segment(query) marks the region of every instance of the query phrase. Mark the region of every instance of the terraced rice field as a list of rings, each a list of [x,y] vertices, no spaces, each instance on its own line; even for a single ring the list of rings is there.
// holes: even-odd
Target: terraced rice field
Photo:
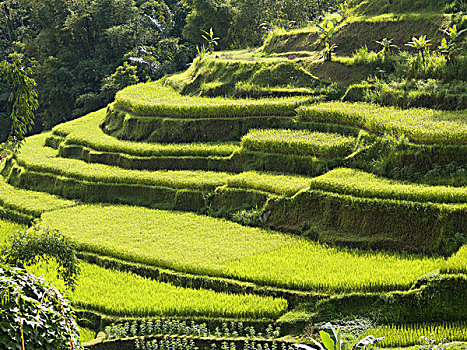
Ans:
[[[171,268],[180,271],[236,278],[261,284],[303,290],[330,291],[376,291],[408,288],[418,277],[443,266],[444,259],[332,248],[292,236],[255,228],[249,228],[223,220],[200,216],[188,213],[179,213],[124,206],[81,206],[43,214],[41,223],[45,226],[58,229],[84,250],[136,262]]]

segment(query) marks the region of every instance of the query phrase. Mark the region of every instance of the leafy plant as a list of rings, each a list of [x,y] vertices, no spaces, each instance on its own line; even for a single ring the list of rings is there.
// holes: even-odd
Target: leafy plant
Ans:
[[[423,35],[418,38],[414,37],[412,37],[412,41],[409,42],[405,45],[414,48],[418,51],[418,55],[422,57],[422,64],[425,65],[425,55],[429,53],[429,47],[432,45],[429,40],[426,39],[426,35]]]
[[[203,44],[202,46],[198,46],[197,44],[196,49],[199,57],[202,58],[205,56],[207,51],[205,45]]]
[[[217,40],[221,39],[219,37],[215,37],[214,34],[212,27],[211,27],[209,31],[210,32],[204,31],[203,30],[204,35],[202,35],[203,39],[204,39],[208,42],[209,52],[211,55],[214,51],[214,46],[217,46],[218,44]]]
[[[452,63],[452,60],[458,50],[457,44],[456,42],[463,33],[467,31],[467,28],[459,31],[458,32],[457,25],[453,25],[447,29],[440,29],[446,35],[449,40],[444,37],[438,47],[438,51],[446,58],[447,63]]]
[[[326,17],[320,25],[317,25],[317,28],[320,33],[320,37],[324,42],[325,47],[322,52],[322,57],[326,61],[330,61],[332,57],[332,53],[337,46],[333,44],[332,40],[335,34],[340,30],[348,24],[344,23],[338,23],[342,21],[342,16],[339,14],[331,14]]]
[[[57,290],[42,279],[32,275],[21,269],[0,264],[0,349],[12,349],[77,350],[82,348],[79,343],[79,333],[75,318],[74,312],[69,303]]]
[[[380,44],[382,47],[382,49],[377,53],[380,55],[384,57],[385,57],[391,53],[391,48],[398,48],[398,46],[393,44],[392,45],[393,39],[390,39],[384,38],[380,41],[376,41],[376,43]]]
[[[376,338],[372,335],[370,335],[356,342],[352,347],[344,342],[340,329],[336,329],[329,323],[328,323],[325,330],[320,331],[321,343],[317,341],[310,337],[307,338],[313,342],[314,346],[310,346],[303,344],[294,344],[296,348],[306,350],[344,350],[348,349],[357,350],[364,350],[367,345],[373,344],[385,338],[384,337]]]

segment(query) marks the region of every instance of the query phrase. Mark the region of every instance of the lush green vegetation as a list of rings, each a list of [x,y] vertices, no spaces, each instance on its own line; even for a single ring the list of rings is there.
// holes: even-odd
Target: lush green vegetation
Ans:
[[[231,317],[248,318],[277,317],[287,310],[287,302],[282,299],[274,299],[270,297],[262,297],[251,295],[232,295],[205,290],[199,290],[177,287],[172,285],[151,280],[130,273],[108,270],[91,264],[81,263],[81,275],[75,291],[67,293],[75,304],[84,307],[114,315],[127,316],[182,315],[201,315],[217,317]],[[44,275],[50,282],[62,289],[64,285],[55,276],[45,264],[29,268],[32,273],[39,275]]]
[[[292,244],[278,248],[274,250],[249,256],[232,262],[228,264],[227,273],[237,278],[269,284],[306,290],[311,289],[333,291],[377,291],[399,289],[407,289],[416,278],[444,264],[442,259],[368,251],[348,250],[328,247],[303,240],[298,240]]]
[[[213,98],[190,96],[184,96],[180,94],[171,87],[164,86],[159,82],[140,84],[128,87],[118,92],[115,99],[117,106],[134,112],[139,115],[148,116],[190,118],[224,117],[235,116],[288,115],[293,115],[293,110],[308,100],[308,98],[301,97],[297,97],[270,99],[238,99],[218,97]]]
[[[339,168],[318,177],[311,179],[311,188],[364,197],[369,197],[395,199],[423,202],[448,203],[467,203],[467,188],[461,187],[435,186],[418,185],[405,183],[398,181],[385,179],[363,171],[353,169]]]
[[[413,109],[403,110],[392,107],[380,107],[376,105],[361,103],[327,102],[298,108],[298,115],[301,120],[306,120],[320,122],[329,122],[364,127],[376,133],[389,133],[397,135],[403,134],[411,140],[417,142],[425,143],[456,144],[467,144],[467,127],[465,111],[438,111],[426,109]]]
[[[286,175],[249,171],[251,172],[244,172],[240,174],[231,176],[227,180],[227,185],[230,187],[237,188],[254,189],[273,193],[281,195],[294,195],[300,190],[308,188],[311,178],[302,176],[292,175]]]
[[[125,206],[80,206],[68,211],[55,211],[42,216],[42,224],[46,226],[56,228],[79,245],[81,249],[148,264],[169,267],[174,269],[195,272],[205,272],[221,270],[228,261],[275,248],[289,243],[294,240],[282,234],[272,233],[256,228],[249,228],[224,220],[201,216],[190,213],[180,213]]]
[[[249,150],[276,153],[280,153],[304,155],[330,157],[346,156],[351,152],[355,144],[355,138],[331,133],[313,132],[305,130],[285,130],[268,129],[264,130],[250,130],[248,134],[242,137],[241,146]]]
[[[4,244],[6,241],[8,237],[13,235],[13,234],[19,230],[22,230],[26,228],[24,227],[26,226],[1,219],[0,220],[0,246]]]
[[[458,323],[435,324],[418,324],[396,325],[387,325],[378,327],[367,332],[366,335],[372,334],[376,337],[385,337],[379,344],[379,346],[386,348],[409,346],[420,344],[424,340],[420,337],[424,337],[428,339],[433,336],[436,344],[457,341],[467,341],[467,324],[463,322],[456,322]]]
[[[26,190],[16,188],[8,184],[0,177],[0,206],[29,214],[38,217],[42,213],[46,211],[50,211],[73,206],[76,205],[76,201],[67,200],[45,193]]]
[[[177,213],[125,206],[81,206],[43,214],[41,224],[57,229],[78,244],[81,249],[137,262],[172,268],[177,270],[237,278],[263,284],[303,290],[379,291],[400,288],[406,289],[420,276],[442,266],[444,259],[363,251],[351,251],[328,247],[294,237],[254,228],[248,228],[222,220],[185,213]]]
[[[26,141],[21,153],[17,156],[18,163],[31,170],[45,172],[90,181],[110,183],[119,183],[140,184],[178,188],[209,189],[213,189],[218,186],[224,184],[229,174],[220,172],[188,171],[158,171],[154,172],[144,171],[130,170],[107,166],[99,164],[88,164],[78,160],[61,158],[56,158],[57,150],[43,146],[48,134],[44,133],[30,137]]]
[[[119,140],[104,133],[99,126],[100,122],[105,118],[105,108],[85,116],[66,123],[60,124],[53,128],[53,134],[61,136],[66,136],[66,143],[86,146],[96,151],[123,153],[135,156],[159,156],[163,155],[170,156],[229,156],[240,147],[233,143],[217,144],[204,144],[200,143],[180,144],[159,144],[125,141]]]

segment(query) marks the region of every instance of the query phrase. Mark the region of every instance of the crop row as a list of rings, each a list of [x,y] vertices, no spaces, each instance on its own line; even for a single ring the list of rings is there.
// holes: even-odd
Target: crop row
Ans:
[[[316,189],[363,197],[394,199],[422,202],[451,203],[467,203],[467,187],[432,186],[413,184],[407,184],[400,181],[390,180],[359,170],[344,168],[338,168],[318,177],[311,179],[311,188]]]
[[[250,150],[267,152],[272,153],[279,153],[328,157],[342,157],[348,155],[352,150],[355,144],[356,138],[349,136],[344,136],[332,133],[314,132],[303,130],[271,129],[256,129],[248,131],[250,132],[242,137],[241,143],[242,147]]]
[[[127,206],[80,206],[43,214],[42,225],[58,229],[77,244],[81,249],[126,260],[188,272],[224,277],[230,277],[259,284],[303,290],[346,291],[376,291],[408,288],[420,276],[440,267],[445,263],[445,259],[402,254],[340,249],[306,241],[293,235],[287,235],[255,228],[245,227],[228,221],[186,213],[178,213]]]
[[[263,174],[248,172],[241,176],[243,184],[239,184],[239,178],[226,172],[200,171],[190,171],[186,170],[176,171],[168,171],[164,170],[154,171],[124,169],[102,164],[91,164],[78,160],[57,157],[57,150],[43,146],[48,133],[33,136],[27,139],[17,159],[18,163],[30,170],[40,172],[45,172],[91,182],[118,184],[134,184],[156,186],[161,186],[178,189],[212,190],[227,183],[232,178],[231,184],[236,183],[235,187],[250,188],[280,194],[293,194],[292,191],[297,191],[304,188],[306,177],[290,175],[286,176],[270,174]],[[251,176],[249,181],[244,180]]]
[[[154,82],[130,86],[120,91],[116,95],[115,102],[119,107],[132,111],[138,115],[178,117],[182,118],[211,117],[259,116],[266,115],[276,116],[279,115],[293,115],[296,108],[300,105],[307,102],[308,98],[300,97],[253,99],[238,99],[219,97],[213,98],[181,95],[171,87],[164,86],[159,82]]]
[[[301,107],[297,111],[300,120],[351,125],[365,128],[376,133],[389,133],[397,135],[403,134],[414,142],[448,144],[467,144],[467,123],[464,111],[439,111],[428,109],[411,109],[403,110],[392,107],[382,107],[366,103],[325,102]]]
[[[135,350],[238,350],[295,350],[296,348],[293,343],[280,341],[243,340],[222,339],[210,338],[205,339],[193,338],[187,338],[174,336],[152,339],[134,339],[134,346]]]
[[[240,147],[233,143],[220,143],[216,144],[202,143],[176,144],[164,144],[124,141],[105,134],[99,126],[100,122],[105,119],[105,108],[85,116],[56,126],[53,130],[53,134],[66,137],[67,144],[75,144],[89,147],[96,151],[122,153],[135,156],[228,156]]]
[[[384,325],[368,331],[364,336],[371,334],[377,337],[385,337],[378,345],[382,347],[399,347],[410,346],[420,344],[425,344],[432,339],[434,340],[435,344],[447,342],[460,341],[467,341],[467,323],[463,322],[458,322],[454,323],[434,324],[417,324],[395,325]]]
[[[77,306],[118,316],[135,316],[182,315],[186,316],[199,315],[214,317],[255,318],[276,318],[287,310],[287,302],[282,299],[277,299],[252,295],[234,295],[206,290],[199,290],[178,287],[168,284],[147,279],[131,273],[109,270],[97,266],[81,262],[81,271],[75,291],[67,291],[67,296],[71,298]],[[55,266],[40,264],[29,268],[30,272],[39,276],[43,275],[47,280],[58,288],[64,290],[63,282],[56,277]]]
[[[220,172],[188,171],[143,171],[123,169],[115,167],[98,164],[88,164],[82,161],[73,159],[57,158],[57,150],[48,147],[44,147],[44,142],[48,135],[46,133],[33,136],[27,139],[20,153],[17,158],[19,164],[27,167],[28,169],[41,172],[47,172],[93,182],[140,184],[158,186],[163,186],[173,188],[190,188],[202,190],[213,189],[218,186],[224,184],[229,174]]]
[[[242,321],[227,321],[223,322],[221,327],[217,327],[213,330],[205,323],[196,322],[192,320],[189,322],[185,320],[169,319],[157,319],[147,320],[144,319],[140,320],[133,320],[132,322],[114,323],[105,328],[105,339],[114,339],[138,336],[159,335],[185,335],[201,337],[209,337],[213,336],[221,338],[240,337],[261,338],[272,339],[281,337],[281,330],[280,326],[275,326],[271,323],[264,329],[264,333],[252,326],[244,325]]]

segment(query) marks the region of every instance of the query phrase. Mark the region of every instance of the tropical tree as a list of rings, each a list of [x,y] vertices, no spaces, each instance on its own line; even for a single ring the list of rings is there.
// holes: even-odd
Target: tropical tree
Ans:
[[[336,33],[348,24],[344,23],[338,23],[342,21],[342,16],[338,14],[331,14],[326,17],[320,25],[317,25],[317,28],[320,33],[320,36],[324,43],[325,47],[321,53],[321,57],[323,57],[325,61],[330,61],[332,57],[332,52],[338,47],[333,44],[333,38]]]

